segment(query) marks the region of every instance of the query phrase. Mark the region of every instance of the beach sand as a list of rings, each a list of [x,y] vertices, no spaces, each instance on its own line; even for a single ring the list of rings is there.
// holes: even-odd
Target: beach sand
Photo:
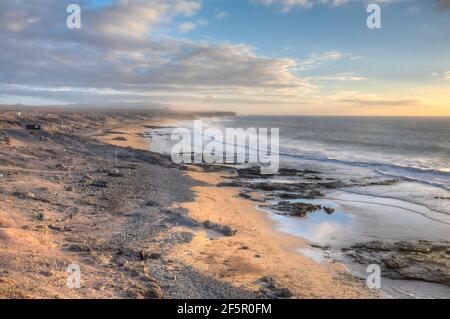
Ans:
[[[307,245],[306,241],[299,237],[282,233],[276,230],[274,222],[264,213],[255,208],[254,202],[238,196],[238,190],[231,188],[219,188],[215,186],[222,180],[221,174],[211,173],[189,172],[187,176],[206,184],[194,187],[196,198],[194,202],[180,204],[188,209],[190,217],[201,223],[208,221],[222,225],[227,225],[238,232],[232,237],[222,236],[216,236],[209,231],[201,230],[197,231],[192,242],[184,244],[182,248],[173,251],[172,256],[218,279],[248,290],[257,290],[262,277],[271,276],[283,287],[288,287],[296,298],[361,298],[374,295],[363,289],[361,282],[349,278],[343,265],[329,263],[319,264],[295,251]]]
[[[88,115],[64,114],[65,128],[59,131],[59,114],[37,114],[41,118],[48,118],[48,132],[29,133],[20,128],[15,113],[4,112],[1,129],[4,133],[0,153],[0,298],[269,298],[282,297],[305,298],[360,298],[374,295],[363,287],[364,283],[347,274],[342,265],[330,263],[320,264],[295,252],[307,243],[299,237],[286,235],[276,231],[274,223],[263,213],[255,209],[253,202],[239,197],[236,189],[215,187],[221,179],[220,174],[182,171],[173,166],[168,158],[147,151],[150,143],[142,134],[146,126],[167,124],[171,119],[126,115],[94,114]],[[79,265],[82,272],[81,290],[67,288],[67,267],[71,264]],[[203,225],[205,221],[237,230],[236,234],[228,237]],[[117,157],[120,175],[114,170]]]

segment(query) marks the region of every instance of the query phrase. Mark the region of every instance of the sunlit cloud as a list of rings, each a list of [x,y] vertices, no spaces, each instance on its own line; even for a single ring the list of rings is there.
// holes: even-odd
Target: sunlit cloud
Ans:
[[[423,96],[392,90],[389,94],[366,68],[361,57],[350,50],[334,50],[331,45],[323,50],[312,51],[304,50],[300,54],[295,43],[283,43],[275,54],[266,53],[247,43],[227,41],[206,35],[199,40],[196,36],[210,26],[225,25],[232,19],[217,21],[228,16],[228,8],[219,8],[204,14],[201,0],[120,0],[101,7],[83,7],[83,29],[72,31],[65,28],[66,1],[54,0],[28,1],[2,0],[0,4],[0,39],[2,46],[0,53],[0,102],[13,95],[19,101],[29,101],[34,97],[38,101],[51,100],[66,103],[85,103],[162,104],[180,108],[225,108],[253,112],[284,112],[325,113],[334,107],[333,112],[365,106],[369,109],[382,104],[400,106],[435,104],[445,105],[449,95],[442,94],[446,88],[439,89],[439,94],[424,91]],[[294,1],[285,2],[288,7],[321,4],[327,8],[344,4],[338,1]],[[440,79],[450,80],[450,71],[444,74],[441,70],[434,78]],[[273,0],[262,4],[278,5],[282,2]],[[431,101],[422,97],[429,93],[435,98]],[[411,87],[411,91],[419,92],[418,87]],[[355,94],[340,94],[345,91]],[[431,67],[426,74],[433,73]],[[382,91],[383,95],[373,94]]]

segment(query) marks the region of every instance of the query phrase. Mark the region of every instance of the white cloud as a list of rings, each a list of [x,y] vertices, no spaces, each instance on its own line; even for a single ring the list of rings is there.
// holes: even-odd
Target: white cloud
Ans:
[[[302,8],[311,8],[316,5],[327,5],[333,7],[338,7],[351,2],[363,2],[370,3],[370,0],[251,0],[252,2],[268,6],[277,6],[281,8],[283,12],[288,12],[292,9],[297,7]],[[389,3],[403,1],[405,0],[378,0],[377,3]],[[436,0],[442,3],[450,1],[450,0]],[[446,6],[445,4],[442,6]]]
[[[309,56],[306,60],[300,63],[299,62],[298,70],[303,71],[305,71],[313,69],[323,64],[324,62],[341,60],[347,57],[351,59],[353,58],[349,54],[338,52],[340,51],[327,51],[329,52],[318,53],[314,53]]]
[[[181,32],[186,33],[191,31],[195,29],[196,28],[196,24],[191,22],[186,22],[184,23],[183,23],[178,26],[178,30]]]
[[[82,11],[83,29],[74,31],[63,28],[66,16],[64,2],[59,0],[45,0],[20,2],[13,0],[1,0],[0,5],[0,16],[4,17],[20,9],[21,24],[11,25],[10,20],[0,19],[0,25],[5,26],[0,33],[1,48],[0,53],[0,95],[31,97],[41,100],[48,99],[73,103],[161,103],[196,106],[200,104],[216,107],[222,105],[248,104],[273,106],[303,104],[314,104],[320,95],[321,81],[362,81],[363,78],[348,74],[324,75],[318,78],[304,78],[299,75],[298,70],[311,70],[325,64],[353,58],[350,54],[334,51],[311,54],[301,61],[289,58],[270,58],[258,54],[255,49],[245,44],[182,40],[168,35],[167,30],[178,29],[182,32],[188,32],[209,22],[196,16],[201,7],[200,0],[119,0],[112,5],[101,9]]]
[[[9,31],[16,32],[22,31],[24,29],[37,22],[39,19],[30,15],[26,12],[21,10],[12,10],[1,14],[0,12],[0,28],[5,29]]]
[[[193,21],[175,26],[186,33],[197,26],[208,24],[205,20],[195,19],[195,14],[200,8],[200,2],[185,0],[120,0],[113,5],[97,10],[86,10],[82,12],[83,28],[76,31],[61,29],[66,17],[64,4],[59,0],[41,0],[38,6],[34,1],[18,3],[14,0],[1,0],[0,11],[5,15],[20,8],[24,12],[22,16],[35,18],[32,26],[25,24],[12,28],[5,28],[0,34],[1,49],[0,56],[0,94],[56,99],[68,102],[124,101],[128,102],[145,101],[163,101],[169,103],[175,99],[209,101],[215,96],[214,103],[221,101],[271,101],[275,103],[294,98],[299,98],[316,89],[314,85],[294,74],[298,64],[294,59],[270,58],[258,55],[254,49],[244,44],[196,42],[166,36],[160,31],[171,27],[178,18],[190,17]]]
[[[353,75],[348,73],[345,73],[341,74],[331,75],[321,76],[315,77],[314,80],[325,81],[333,81],[352,82],[356,82],[363,81],[367,80],[367,78]]]
[[[314,6],[312,5],[319,4],[326,4],[334,6],[340,6],[349,0],[253,0],[254,2],[262,4],[267,6],[272,5],[276,5],[282,8],[283,11],[285,12],[289,11],[295,7],[310,8]]]
[[[221,19],[226,18],[224,17],[228,16],[229,12],[225,11],[220,11],[215,14],[216,18]]]

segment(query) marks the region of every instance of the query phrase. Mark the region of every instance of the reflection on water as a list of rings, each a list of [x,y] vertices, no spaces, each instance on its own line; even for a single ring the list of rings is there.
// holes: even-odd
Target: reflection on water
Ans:
[[[374,240],[390,241],[413,240],[423,239],[437,241],[450,241],[450,225],[445,224],[428,218],[427,208],[398,200],[338,192],[327,195],[327,199],[306,200],[302,198],[291,202],[302,202],[334,208],[336,213],[329,215],[321,211],[310,213],[307,218],[302,218],[279,215],[264,208],[277,223],[280,230],[306,239],[313,243],[338,248],[347,247],[353,244]]]
[[[322,245],[329,245],[341,240],[347,234],[349,234],[354,226],[354,222],[350,216],[340,211],[336,211],[333,215],[329,215],[321,211],[317,211],[302,219],[274,214],[271,214],[272,218],[278,223],[281,231],[297,235],[308,240],[310,242]],[[337,208],[336,205],[332,205],[326,201],[314,201],[314,204],[320,204],[329,207]]]
[[[327,194],[327,199],[313,200],[298,199],[291,202],[302,202],[334,208],[336,213],[329,215],[321,211],[312,212],[305,218],[292,217],[279,215],[265,208],[258,208],[267,212],[276,221],[280,231],[299,236],[308,240],[313,246],[320,245],[323,249],[313,247],[299,248],[298,252],[318,262],[324,262],[331,257],[344,262],[352,273],[363,279],[367,276],[365,265],[356,264],[349,258],[342,254],[340,248],[348,247],[353,244],[373,240],[392,241],[425,239],[435,241],[450,241],[450,225],[429,218],[430,214],[427,208],[399,200],[339,192]],[[450,287],[436,284],[416,281],[394,280],[383,278],[382,290],[390,296],[398,298],[450,298]]]

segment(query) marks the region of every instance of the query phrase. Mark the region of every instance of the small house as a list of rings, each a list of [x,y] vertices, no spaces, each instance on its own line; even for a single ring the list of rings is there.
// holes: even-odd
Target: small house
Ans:
[[[26,124],[25,126],[26,130],[32,130],[43,131],[44,129],[44,125],[42,124]]]

